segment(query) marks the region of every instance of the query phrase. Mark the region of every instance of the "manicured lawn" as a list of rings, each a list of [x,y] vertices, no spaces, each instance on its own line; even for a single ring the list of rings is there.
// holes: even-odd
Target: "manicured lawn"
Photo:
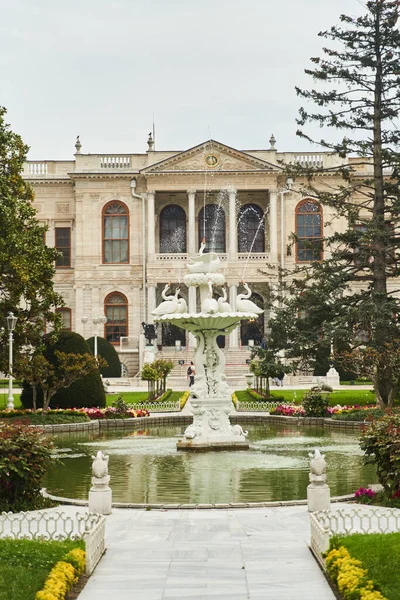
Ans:
[[[0,544],[0,600],[33,600],[37,591],[41,589],[52,567],[72,549],[78,547],[84,549],[84,541],[66,541],[60,542],[36,540],[9,540],[1,539]]]
[[[349,551],[352,557],[358,559],[362,562],[364,568],[368,569],[368,578],[372,579],[375,583],[379,585],[381,593],[389,600],[399,600],[400,580],[400,533],[390,533],[388,534],[356,534],[349,536],[337,538],[333,538],[335,542],[335,546],[345,546]]]
[[[111,394],[106,394],[106,406],[111,406],[117,399],[120,394],[126,403],[131,404],[141,402],[143,402],[147,400],[148,395],[147,391],[139,392],[119,392]]]
[[[107,406],[112,406],[113,402],[115,402],[119,395],[121,396],[126,403],[130,404],[142,402],[146,402],[148,397],[148,392],[146,391],[140,392],[120,392],[112,394],[107,394]],[[181,398],[184,393],[183,391],[173,391],[167,400],[167,403],[177,401]]]
[[[7,407],[8,390],[1,390],[0,393],[0,409],[3,409]],[[15,408],[22,408],[22,405],[20,399],[20,395],[19,393],[17,394],[13,394]]]
[[[329,394],[330,406],[341,405],[351,405],[358,404],[362,405],[375,403],[375,394],[367,390],[339,390]],[[300,404],[304,396],[309,390],[300,389],[298,390],[287,390],[283,389],[272,391],[272,397],[283,397],[285,402]],[[248,401],[252,399],[247,394],[245,390],[235,391],[239,401]]]

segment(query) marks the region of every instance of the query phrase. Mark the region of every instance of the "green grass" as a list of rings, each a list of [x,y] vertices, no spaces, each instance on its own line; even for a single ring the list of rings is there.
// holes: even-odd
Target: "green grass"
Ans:
[[[351,405],[358,404],[362,405],[375,403],[375,394],[367,390],[342,390],[338,391],[335,391],[329,394],[329,402],[331,406],[340,405]],[[310,391],[305,389],[291,390],[280,389],[272,392],[271,397],[283,397],[285,402],[301,404],[304,394]],[[240,390],[235,392],[239,402],[252,400],[245,390]]]
[[[142,392],[121,392],[113,394],[108,394],[106,397],[106,406],[112,406],[113,402],[115,402],[118,396],[122,396],[123,400],[128,404],[132,404],[142,402],[147,402],[148,394],[147,390]],[[184,392],[182,391],[173,391],[169,397],[167,401],[168,403],[176,401],[180,399]]]
[[[400,533],[391,533],[387,534],[356,534],[344,537],[333,537],[332,541],[336,547],[341,546],[345,546],[349,551],[351,556],[361,561],[364,568],[368,569],[368,577],[378,584],[381,592],[388,600],[399,600],[400,580]]]
[[[4,409],[8,407],[7,406],[8,390],[7,390],[0,393],[0,409]],[[13,394],[15,408],[23,408],[20,399],[20,394]]]
[[[84,541],[66,541],[60,542],[37,540],[14,540],[0,539],[0,600],[33,600],[37,591],[41,590],[52,567],[72,549],[78,547],[84,549]]]

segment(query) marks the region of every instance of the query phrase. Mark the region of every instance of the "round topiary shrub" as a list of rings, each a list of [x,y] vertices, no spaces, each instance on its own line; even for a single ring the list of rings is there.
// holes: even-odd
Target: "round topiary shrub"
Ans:
[[[106,378],[111,377],[121,377],[121,365],[118,354],[113,345],[105,339],[101,337],[97,337],[97,347],[98,355],[105,359],[108,366],[100,368],[100,372],[102,376]],[[87,340],[87,343],[92,354],[94,355],[94,337],[92,337]]]
[[[106,403],[104,388],[99,371],[95,370],[79,379],[67,388],[58,390],[51,400],[51,408],[95,407],[105,407]],[[56,351],[62,352],[67,354],[71,353],[78,354],[91,354],[88,345],[82,336],[74,332],[66,331],[62,331],[54,344],[48,335],[44,337],[45,346],[44,355],[51,364],[57,364]],[[25,408],[32,408],[33,403],[32,394],[32,388],[28,383],[24,382],[21,397],[21,402]],[[43,407],[43,394],[39,387],[37,393],[37,407]]]

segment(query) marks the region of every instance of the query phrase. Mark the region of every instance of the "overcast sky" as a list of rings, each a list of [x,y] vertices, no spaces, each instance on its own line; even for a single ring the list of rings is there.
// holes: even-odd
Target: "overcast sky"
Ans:
[[[271,132],[276,136],[278,150],[284,151],[313,149],[296,136],[296,115],[301,102],[296,96],[294,86],[309,87],[312,80],[302,72],[310,66],[309,58],[320,54],[323,41],[316,34],[338,22],[340,14],[359,14],[364,11],[359,0],[198,0],[0,0],[0,104],[8,109],[7,120],[31,148],[30,159],[72,159],[76,134],[80,135],[84,153],[126,153],[145,152],[147,137],[155,114],[157,150],[183,150],[211,138],[239,149],[267,148]]]

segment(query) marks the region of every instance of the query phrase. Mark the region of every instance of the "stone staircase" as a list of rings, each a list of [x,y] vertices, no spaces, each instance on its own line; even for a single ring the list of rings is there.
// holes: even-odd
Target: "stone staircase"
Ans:
[[[165,348],[157,353],[157,359],[171,360],[175,365],[168,378],[168,386],[174,389],[178,389],[187,385],[187,369],[190,363],[194,358],[195,349],[189,348],[184,348],[180,351],[177,351],[173,348]],[[230,385],[233,386],[245,384],[245,375],[250,371],[246,361],[250,358],[251,352],[247,347],[242,349],[224,349],[226,359],[225,374]]]

